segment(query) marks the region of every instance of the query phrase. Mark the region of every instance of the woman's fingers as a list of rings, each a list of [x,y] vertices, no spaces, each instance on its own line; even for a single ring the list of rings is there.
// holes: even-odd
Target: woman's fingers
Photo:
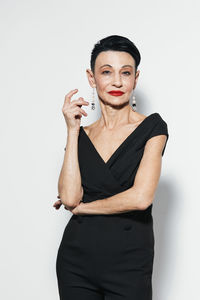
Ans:
[[[72,100],[71,103],[73,105],[82,105],[80,106],[85,105],[89,105],[89,102],[84,100],[82,97],[79,97],[78,100]]]
[[[86,116],[87,116],[87,113],[81,108],[77,106],[75,108],[71,110],[71,112],[74,116],[79,115],[81,116],[82,114]]]
[[[53,207],[56,207],[54,208],[59,209],[62,204],[61,200],[56,201],[53,205]]]
[[[64,103],[70,103],[71,102],[71,98],[74,94],[78,92],[78,89],[73,89],[75,90],[72,90],[68,93],[66,94],[65,98]]]
[[[80,97],[76,100],[69,101],[71,100],[71,96],[77,91],[72,91],[66,95],[65,98],[65,102],[62,108],[62,112],[65,118],[67,126],[68,129],[72,128],[79,129],[80,125],[80,119],[77,124],[76,118],[77,119],[79,119],[83,116],[87,116],[87,113],[82,109],[81,108],[82,105],[89,105],[89,102],[84,100],[83,97]]]
[[[84,100],[84,98],[82,97],[77,98],[79,99],[73,100],[71,99],[73,95],[77,93],[78,91],[78,89],[74,89],[65,95],[65,98],[64,103],[62,108],[62,112],[64,116],[68,130],[72,129],[73,130],[79,131],[80,129],[80,119],[84,116],[86,117],[88,114],[81,108],[83,104],[84,105],[89,105],[89,102]]]

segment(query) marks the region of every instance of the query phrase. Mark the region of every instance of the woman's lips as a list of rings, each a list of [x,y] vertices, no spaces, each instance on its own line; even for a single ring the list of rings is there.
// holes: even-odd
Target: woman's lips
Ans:
[[[120,96],[124,94],[124,92],[118,91],[112,91],[108,93],[114,96]]]

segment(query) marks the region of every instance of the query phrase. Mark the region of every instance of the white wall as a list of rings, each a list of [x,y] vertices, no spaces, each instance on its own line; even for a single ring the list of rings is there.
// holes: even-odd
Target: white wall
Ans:
[[[58,296],[55,268],[57,250],[65,227],[72,213],[61,208],[58,212],[52,207],[57,198],[57,182],[63,158],[67,132],[64,118],[61,111],[65,95],[70,89],[78,88],[77,98],[82,95],[86,100],[91,100],[92,91],[88,83],[85,70],[89,67],[90,54],[94,44],[100,39],[111,34],[123,35],[135,42],[141,53],[140,76],[136,91],[136,99],[139,112],[148,115],[153,112],[159,112],[168,124],[169,138],[163,161],[162,172],[153,207],[156,248],[153,278],[154,300],[180,300],[197,299],[199,294],[199,235],[199,211],[200,207],[199,192],[199,148],[197,143],[199,139],[199,73],[200,69],[199,58],[200,45],[199,40],[199,2],[178,0],[158,1],[45,1],[21,1],[1,0],[0,5],[0,86],[1,107],[0,111],[1,155],[1,203],[0,228],[1,239],[0,298],[6,300],[16,299],[27,300],[57,300]],[[82,126],[97,120],[97,113],[85,108],[89,115],[82,118]]]

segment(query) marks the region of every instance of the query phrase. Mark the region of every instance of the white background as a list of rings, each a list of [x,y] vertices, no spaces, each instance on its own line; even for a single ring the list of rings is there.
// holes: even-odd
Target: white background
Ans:
[[[23,1],[0,0],[0,93],[1,105],[0,114],[1,152],[0,156],[1,184],[0,234],[1,238],[0,272],[1,282],[0,298],[6,300],[16,299],[25,300],[58,300],[58,294],[55,267],[57,252],[62,235],[71,213],[63,208],[57,211],[52,207],[57,198],[57,182],[63,159],[67,133],[64,118],[61,111],[65,95],[71,90],[78,87],[79,91],[73,99],[83,96],[86,100],[91,101],[92,90],[88,82],[85,71],[89,66],[91,49],[98,40],[112,34],[118,34],[130,38],[137,46],[141,52],[140,76],[135,93],[138,111],[146,115],[157,111],[168,124],[169,138],[163,159],[162,172],[153,207],[155,237],[156,241],[153,280],[153,300],[199,299],[199,231],[200,225],[199,211],[200,207],[199,184],[199,89],[200,54],[199,31],[200,22],[199,13],[199,2],[193,0],[143,1],[43,1],[39,0]],[[95,121],[99,115],[88,107],[84,107],[89,117],[82,117],[82,125],[87,125]]]

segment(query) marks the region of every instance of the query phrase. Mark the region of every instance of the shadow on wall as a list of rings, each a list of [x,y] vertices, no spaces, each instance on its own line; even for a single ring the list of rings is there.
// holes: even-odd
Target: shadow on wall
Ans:
[[[158,300],[162,299],[164,300],[169,298],[170,292],[170,286],[173,285],[176,280],[175,276],[176,272],[175,273],[177,255],[178,251],[177,247],[179,243],[178,241],[180,229],[179,230],[181,215],[180,217],[181,205],[183,197],[181,194],[181,189],[177,192],[177,182],[174,180],[167,180],[165,177],[165,180],[160,178],[159,184],[156,192],[153,204],[153,208],[152,212],[154,223],[155,249],[154,258],[154,264],[152,280],[153,288],[153,299]],[[167,284],[167,294],[166,291],[166,282]]]

